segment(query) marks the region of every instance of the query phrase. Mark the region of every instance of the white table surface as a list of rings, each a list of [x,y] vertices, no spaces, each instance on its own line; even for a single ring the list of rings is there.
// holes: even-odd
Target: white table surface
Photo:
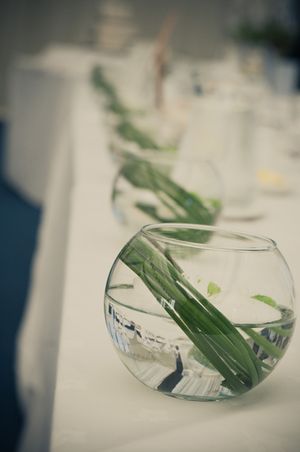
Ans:
[[[62,139],[60,151],[56,153],[48,184],[45,209],[35,267],[29,306],[20,336],[20,385],[24,403],[28,409],[28,423],[22,443],[22,451],[85,452],[186,451],[238,452],[242,451],[271,452],[295,452],[300,442],[300,364],[298,348],[300,344],[299,326],[283,361],[268,379],[248,394],[235,399],[221,402],[192,402],[173,399],[146,388],[129,374],[118,358],[105,327],[103,308],[104,289],[109,270],[117,253],[130,235],[114,221],[110,204],[110,191],[115,169],[108,155],[100,108],[89,85],[83,80],[78,80],[72,101],[70,126]],[[299,293],[300,279],[300,212],[299,190],[287,196],[267,196],[260,198],[266,213],[261,219],[249,222],[220,221],[223,226],[269,236],[277,241],[291,268]]]
[[[52,452],[89,451],[181,451],[185,448],[190,451],[208,450],[217,451],[295,451],[300,439],[299,423],[300,407],[300,367],[298,358],[299,334],[298,330],[284,360],[271,377],[252,392],[235,400],[218,403],[196,403],[168,398],[145,387],[135,380],[122,365],[114,350],[106,330],[103,314],[103,292],[109,269],[124,238],[116,227],[112,228],[113,220],[105,198],[104,185],[100,182],[101,172],[93,179],[95,168],[100,169],[101,154],[95,141],[95,150],[90,168],[92,175],[92,183],[80,185],[73,194],[66,267],[63,306],[53,418],[51,448]],[[288,197],[270,197],[262,200],[266,206],[266,215],[258,221],[233,223],[221,222],[225,226],[270,236],[275,239],[288,261],[298,284],[300,273],[299,257],[300,243],[298,236],[300,225],[299,196],[295,194]],[[83,146],[87,137],[95,136],[98,125],[90,123],[90,130],[81,118]],[[82,169],[81,158],[85,159],[82,148],[78,145],[78,172]],[[90,107],[85,111],[93,111],[94,100],[90,98]]]

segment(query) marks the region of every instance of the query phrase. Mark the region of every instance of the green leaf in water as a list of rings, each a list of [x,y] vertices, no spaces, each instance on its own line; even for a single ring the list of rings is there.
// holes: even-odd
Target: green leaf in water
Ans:
[[[122,102],[114,86],[105,75],[101,66],[95,66],[92,72],[91,79],[94,87],[104,95],[106,100],[106,109],[118,116],[118,122],[116,126],[116,130],[121,137],[127,141],[136,143],[141,150],[148,149],[155,150],[168,151],[172,152],[177,150],[177,147],[173,145],[160,145],[147,133],[142,130],[133,123],[132,118],[136,112],[128,109]]]
[[[255,299],[264,303],[274,308],[278,308],[278,305],[276,301],[270,297],[269,296],[257,294],[257,295],[252,296],[251,298]]]
[[[106,78],[101,67],[97,66],[93,69],[91,77],[94,87],[105,95],[107,102],[106,106],[108,110],[123,118],[127,117],[131,114],[130,110],[125,107],[122,103],[113,84]]]
[[[137,143],[142,149],[149,149],[158,150],[159,146],[145,133],[136,128],[131,122],[127,121],[121,121],[117,127],[117,131],[122,137],[128,141]]]
[[[191,359],[193,359],[202,365],[213,370],[214,368],[206,356],[201,352],[199,348],[194,345],[193,345],[189,352],[188,353],[188,357]]]
[[[209,296],[215,295],[221,292],[221,288],[215,283],[211,281],[208,285],[207,292]]]
[[[163,222],[191,223],[200,224],[214,224],[221,208],[215,209],[208,207],[205,201],[198,196],[186,190],[161,171],[157,166],[141,158],[129,156],[121,169],[120,173],[131,185],[140,189],[144,189],[148,190],[154,194],[158,201],[160,206],[164,206],[164,211],[168,210],[168,214],[160,215],[157,207],[141,202],[136,203],[137,208],[147,214],[156,221]],[[208,239],[211,231],[199,231],[199,241],[204,241]],[[181,235],[181,239],[189,240],[190,235],[194,237],[196,236],[188,229]],[[174,232],[178,239],[178,230],[168,233],[169,238]]]
[[[267,365],[259,360],[251,348],[235,326],[198,291],[188,281],[179,267],[165,252],[158,243],[147,237],[142,236],[141,238],[134,237],[128,246],[121,251],[119,258],[134,272],[139,276],[156,299],[189,338],[200,352],[198,358],[209,362],[224,378],[223,385],[231,389],[234,393],[239,394],[258,384],[269,370]]]

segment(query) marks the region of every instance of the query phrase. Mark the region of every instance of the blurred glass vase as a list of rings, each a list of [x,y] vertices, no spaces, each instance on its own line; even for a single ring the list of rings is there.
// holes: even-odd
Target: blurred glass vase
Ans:
[[[233,98],[230,94],[201,96],[194,104],[193,109],[187,129],[182,141],[182,145],[179,152],[182,156],[198,155],[199,151],[202,157],[211,159],[221,175],[224,186],[224,207],[223,212],[224,216],[234,218],[245,218],[257,215],[257,191],[255,175],[255,151],[253,143],[254,127],[253,113],[245,101]]]
[[[100,66],[96,66],[93,70],[91,76],[91,80],[96,93],[99,97],[101,107],[105,113],[105,119],[108,135],[108,147],[114,159],[117,160],[123,155],[123,150],[125,149],[133,153],[142,155],[148,150],[152,150],[169,153],[176,153],[185,125],[184,119],[170,111],[160,111],[147,105],[142,106],[135,108],[128,106],[128,100],[124,102],[124,94],[120,88],[120,84],[113,82],[113,77],[109,76],[109,72]]]
[[[246,393],[268,377],[285,353],[293,333],[295,319],[293,282],[286,263],[275,243],[269,239],[241,233],[230,232],[214,227],[185,224],[158,224],[144,227],[124,246],[113,265],[106,285],[105,300],[105,317],[108,330],[120,358],[129,371],[140,381],[149,387],[170,396],[193,400],[216,400],[230,398]]]
[[[221,187],[218,175],[213,166],[207,161],[200,161],[182,160],[165,153],[155,152],[145,152],[142,158],[129,153],[123,154],[119,171],[115,179],[112,195],[113,209],[119,221],[135,231],[145,224],[153,222],[172,222],[206,224],[214,224],[221,209]]]

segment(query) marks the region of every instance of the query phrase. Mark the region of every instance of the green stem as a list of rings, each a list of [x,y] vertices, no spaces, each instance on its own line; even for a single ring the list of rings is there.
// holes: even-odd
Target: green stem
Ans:
[[[193,343],[225,379],[225,385],[236,393],[241,393],[258,384],[264,377],[266,370],[246,341],[230,321],[185,279],[177,264],[173,262],[157,243],[153,247],[153,240],[135,237],[128,247],[120,255],[120,259],[139,276],[157,300],[171,317],[185,333]]]
[[[265,352],[274,357],[278,359],[279,359],[283,356],[284,352],[284,351],[279,348],[271,343],[270,341],[250,328],[245,327],[241,327],[242,330],[250,337],[251,337],[256,344],[262,347]]]
[[[123,166],[120,173],[131,185],[140,189],[145,189],[151,191],[158,199],[170,212],[170,218],[164,218],[157,213],[157,208],[140,202],[136,203],[136,207],[143,211],[156,221],[186,223],[206,224],[210,225],[214,223],[221,207],[208,208],[202,200],[193,193],[187,191],[163,173],[153,165],[145,160],[134,157],[127,156],[127,160]],[[185,234],[189,237],[190,231],[186,229]],[[207,232],[199,231],[200,236]]]

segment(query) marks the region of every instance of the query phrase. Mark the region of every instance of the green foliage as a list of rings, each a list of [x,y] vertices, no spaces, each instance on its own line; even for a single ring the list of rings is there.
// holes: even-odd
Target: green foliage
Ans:
[[[129,114],[130,116],[130,111],[125,107],[121,101],[113,84],[109,82],[107,78],[104,76],[102,68],[96,65],[92,72],[92,83],[96,89],[102,91],[106,98],[108,110],[125,119]]]
[[[126,108],[119,97],[115,88],[111,82],[106,78],[101,67],[97,66],[93,70],[91,76],[92,82],[95,88],[104,94],[106,101],[106,107],[110,112],[115,114],[117,119],[116,131],[125,141],[136,143],[141,150],[149,149],[153,150],[170,151],[175,151],[177,147],[171,146],[161,146],[148,134],[137,127],[132,120],[133,112]]]
[[[134,142],[142,149],[146,149],[157,150],[162,149],[150,136],[140,130],[127,120],[119,123],[117,127],[117,131],[122,137],[124,139],[130,142]]]
[[[266,375],[271,368],[262,361],[258,359],[246,340],[232,323],[217,309],[187,280],[179,267],[165,250],[156,242],[147,236],[135,236],[126,248],[122,250],[119,257],[130,269],[138,275],[156,299],[192,342],[199,353],[194,350],[195,354],[209,364],[220,372],[224,379],[222,384],[237,394],[241,394],[258,384]],[[263,344],[275,356],[281,356],[281,351],[271,343]],[[250,337],[259,336],[249,327],[247,331]],[[268,340],[261,338],[264,342]]]
[[[221,292],[221,288],[215,283],[213,282],[209,282],[207,290],[208,295],[210,296],[215,295]]]
[[[165,223],[168,222],[203,224],[209,225],[214,224],[219,213],[221,204],[210,200],[204,200],[195,194],[186,190],[174,181],[153,164],[145,160],[135,157],[130,158],[129,155],[121,170],[120,174],[133,186],[140,189],[148,190],[154,194],[161,205],[163,205],[169,214],[167,216],[160,214],[159,209],[155,206],[151,204],[140,202],[136,202],[136,207],[156,221]],[[186,240],[190,240],[194,235],[194,231],[187,229],[180,233]],[[211,231],[198,231],[202,238],[209,237]],[[168,235],[171,239],[175,231],[168,231]],[[175,236],[178,238],[178,231]]]
[[[276,301],[270,297],[265,295],[261,295],[257,294],[257,295],[252,296],[252,298],[262,302],[266,304],[267,304],[272,307],[277,308],[278,306]]]

